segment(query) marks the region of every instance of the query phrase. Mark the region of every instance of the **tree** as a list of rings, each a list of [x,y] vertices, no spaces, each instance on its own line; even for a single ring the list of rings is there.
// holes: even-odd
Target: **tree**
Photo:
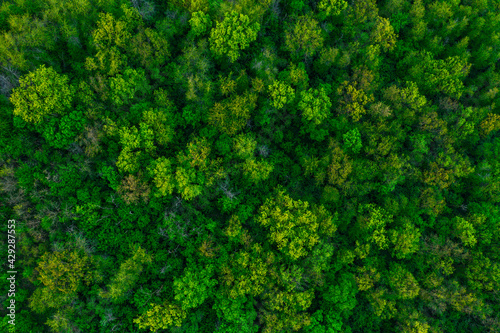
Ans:
[[[470,69],[470,65],[467,58],[462,58],[457,56],[449,57],[443,60],[435,60],[433,55],[429,52],[421,52],[423,53],[408,56],[402,63],[411,61],[415,63],[409,70],[410,77],[414,80],[424,92],[434,95],[438,93],[443,93],[453,98],[460,98],[465,90],[463,80],[469,73]]]
[[[257,146],[257,142],[253,136],[245,133],[246,134],[241,133],[233,139],[233,149],[237,157],[244,160],[251,159],[253,158]]]
[[[298,104],[298,108],[302,111],[302,115],[303,121],[307,124],[320,125],[330,114],[330,109],[332,105],[330,99],[327,95],[327,91],[328,87],[320,87],[319,89],[315,89],[311,88],[309,90],[301,92],[301,99]]]
[[[144,93],[148,90],[147,79],[146,79],[144,70],[141,69],[137,70],[130,68],[124,70],[123,74],[117,74],[116,76],[109,79],[110,93],[110,98],[114,105],[118,107],[129,104],[134,97],[137,91]]]
[[[477,242],[476,235],[476,231],[473,226],[470,222],[463,218],[459,216],[455,218],[455,233],[461,240],[464,245],[469,247],[473,247],[475,246]]]
[[[147,329],[149,328],[151,332],[155,332],[160,329],[166,329],[170,327],[180,327],[183,321],[187,316],[187,312],[183,310],[178,306],[166,301],[161,305],[150,304],[151,308],[147,311],[137,318],[132,321],[138,325],[139,329]]]
[[[243,50],[247,48],[251,42],[255,41],[260,28],[260,24],[256,22],[250,24],[250,20],[248,16],[232,11],[224,17],[223,22],[217,22],[216,27],[211,30],[209,41],[210,43],[210,48],[215,55],[219,57],[225,55],[229,56],[231,62],[235,62],[240,57],[240,50]]]
[[[118,193],[127,204],[137,203],[141,197],[144,202],[148,202],[149,198],[150,189],[148,185],[142,181],[142,175],[139,173],[137,177],[130,174],[123,179],[119,188],[118,189]]]
[[[203,269],[198,269],[198,267],[190,268],[185,269],[183,276],[179,278],[174,279],[174,288],[175,298],[181,305],[182,310],[188,310],[197,307],[203,303],[207,298],[211,297],[214,291],[213,288],[218,283],[216,279],[211,279],[214,272],[214,266],[208,266]]]
[[[157,31],[149,28],[144,29],[140,28],[138,33],[130,39],[131,46],[126,49],[135,59],[137,59],[142,66],[150,70],[165,64],[170,56],[170,46],[167,38]]]
[[[69,80],[67,76],[58,74],[53,68],[42,65],[34,71],[19,78],[20,86],[14,89],[10,98],[11,103],[14,105],[14,115],[21,117],[26,122],[37,124],[41,123],[44,118],[48,116],[60,116],[65,114],[71,106],[74,94],[74,89],[69,84]]]
[[[96,276],[92,270],[93,262],[92,258],[75,250],[65,250],[60,252],[46,253],[43,255],[36,269],[39,274],[38,279],[44,287],[37,288],[30,299],[30,307],[36,312],[40,313],[45,311],[49,308],[60,308],[76,297],[80,287],[84,284],[88,285],[95,280]]]
[[[305,16],[300,16],[294,25],[289,27],[286,33],[285,40],[285,49],[290,52],[299,57],[304,55],[307,57],[313,56],[317,50],[323,46],[323,39],[322,32],[316,20],[311,17]]]
[[[212,23],[209,15],[202,12],[202,11],[192,12],[192,16],[189,22],[191,26],[191,31],[194,36],[198,37],[203,35],[211,29]]]
[[[141,19],[140,15],[135,9],[125,11],[130,15],[125,15],[123,19],[115,19],[113,15],[109,13],[100,13],[96,28],[92,33],[92,38],[93,44],[97,50],[95,58],[86,57],[85,68],[90,71],[97,70],[111,76],[118,74],[120,70],[126,63],[126,57],[120,53],[120,49],[127,49],[132,38],[132,30],[137,26]],[[133,24],[134,20],[137,23]]]
[[[102,50],[109,48],[115,45],[122,48],[126,48],[128,44],[131,37],[130,31],[132,27],[127,25],[127,23],[123,20],[118,20],[114,18],[112,14],[108,13],[99,13],[99,20],[97,23],[97,27],[92,33],[93,41],[97,49]]]
[[[392,256],[399,259],[408,258],[414,253],[418,251],[421,234],[419,228],[416,228],[414,224],[409,221],[405,219],[403,226],[393,229],[389,231],[389,237],[391,241],[394,244],[394,248],[392,252]]]
[[[124,301],[126,293],[132,288],[138,279],[144,268],[144,265],[150,264],[152,261],[152,257],[146,253],[146,251],[139,246],[134,249],[132,257],[131,257],[121,264],[119,269],[115,276],[112,279],[107,291],[101,290],[100,295],[103,298],[110,298],[115,303],[121,303]]]
[[[420,288],[414,276],[407,270],[401,265],[395,264],[392,268],[388,273],[388,277],[390,286],[396,291],[398,298],[403,299],[412,299],[418,296]]]
[[[248,92],[243,95],[238,95],[224,99],[222,102],[217,102],[210,110],[208,120],[210,125],[217,127],[220,131],[229,135],[234,135],[244,127],[250,118],[251,112],[255,109],[256,103],[257,95]]]
[[[398,35],[394,33],[394,29],[391,25],[388,19],[379,16],[373,29],[370,38],[371,43],[380,45],[384,51],[388,51],[394,49]]]
[[[346,182],[348,177],[352,171],[352,163],[349,158],[340,147],[331,147],[330,162],[327,168],[327,179],[329,184],[335,185],[340,187]]]
[[[243,333],[255,333],[259,330],[259,326],[254,323],[258,315],[253,305],[252,299],[249,297],[241,297],[237,299],[228,298],[218,293],[216,295],[217,300],[214,305],[214,308],[217,312],[219,318],[224,318],[225,322],[223,322],[219,328],[221,332],[230,333],[242,332]]]
[[[294,100],[295,96],[295,92],[293,88],[285,83],[280,81],[274,81],[272,85],[269,86],[269,93],[272,100],[272,104],[276,109],[280,109]]]
[[[267,199],[264,204],[260,207],[257,222],[269,230],[269,239],[276,244],[279,250],[293,260],[297,260],[301,257],[305,256],[312,247],[320,241],[320,236],[331,236],[336,231],[336,227],[334,223],[334,218],[323,206],[313,207],[310,211],[308,202],[304,202],[300,200],[295,201],[291,198],[282,190],[278,190],[275,196]]]
[[[356,282],[359,291],[365,291],[373,288],[375,283],[376,283],[380,280],[381,276],[379,272],[377,272],[376,268],[372,267],[363,266],[356,269],[358,273],[354,278]]]
[[[342,111],[352,117],[353,121],[358,121],[361,119],[362,115],[366,113],[366,105],[374,100],[373,95],[368,95],[362,90],[358,90],[356,83],[352,84],[347,81],[344,81],[337,90],[337,93],[340,97],[339,103],[340,103]]]
[[[488,113],[486,118],[479,124],[481,131],[481,136],[486,137],[491,134],[491,132],[500,130],[500,115],[496,114]]]
[[[274,167],[273,165],[266,161],[258,161],[254,158],[247,159],[242,163],[240,165],[244,175],[251,180],[252,183],[256,184],[262,181],[267,179],[272,171],[273,171]]]
[[[359,128],[354,128],[343,135],[344,143],[345,146],[347,151],[351,151],[355,154],[359,153],[362,147],[362,144],[361,135],[358,129]]]
[[[325,19],[329,17],[334,16],[334,17],[340,15],[343,11],[347,9],[348,5],[348,3],[344,0],[321,0],[318,4],[318,8],[320,12],[319,15],[320,19]]]
[[[265,303],[266,311],[261,316],[265,325],[263,332],[268,333],[291,329],[296,331],[310,324],[310,315],[306,312],[301,312],[306,310],[311,306],[314,296],[312,289],[304,292],[297,292],[275,291],[267,294]]]
[[[303,132],[308,132],[314,140],[321,141],[328,135],[328,131],[325,126],[321,126],[325,120],[329,117],[332,104],[328,95],[328,91],[332,90],[329,85],[325,85],[317,89],[310,88],[309,90],[301,92],[301,99],[298,104],[298,109],[302,111],[302,120],[303,124],[302,129]]]

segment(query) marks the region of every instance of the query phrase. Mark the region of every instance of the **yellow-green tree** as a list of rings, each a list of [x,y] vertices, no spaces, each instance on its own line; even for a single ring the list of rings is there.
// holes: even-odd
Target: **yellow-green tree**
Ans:
[[[103,298],[110,298],[113,302],[118,303],[122,302],[126,293],[133,287],[143,270],[145,265],[149,264],[153,261],[151,255],[148,255],[145,250],[138,246],[134,251],[133,256],[122,263],[116,275],[112,279],[106,291],[101,291],[99,295]]]
[[[165,301],[163,305],[150,304],[151,308],[147,311],[137,318],[132,321],[138,325],[139,329],[148,329],[152,332],[155,332],[161,329],[166,329],[170,327],[180,327],[183,321],[187,316],[187,312],[183,310],[178,306]]]
[[[210,43],[210,48],[215,55],[219,57],[225,55],[229,56],[231,62],[235,62],[240,57],[240,51],[246,49],[250,43],[256,40],[261,25],[257,22],[251,23],[248,16],[231,11],[224,18],[222,22],[217,22],[216,27],[211,30],[209,41]]]
[[[320,241],[320,237],[325,236],[332,236],[336,229],[333,216],[322,206],[316,207],[310,207],[309,203],[299,200],[294,200],[290,197],[282,190],[278,190],[276,194],[266,200],[264,204],[260,208],[256,220],[260,224],[270,230],[268,236],[272,243],[276,244],[278,249],[293,260],[296,260],[306,255],[310,249]]]
[[[321,29],[317,21],[311,17],[307,16],[301,16],[288,30],[285,37],[285,49],[299,56],[304,55],[308,57],[313,56],[317,50],[323,46],[323,38]]]
[[[46,253],[43,255],[36,269],[38,276],[38,280],[44,286],[37,288],[30,299],[30,307],[36,312],[43,312],[49,308],[57,308],[61,307],[69,302],[77,296],[77,292],[81,285],[91,283],[97,277],[92,269],[93,262],[90,257],[75,250],[65,250],[60,252]]]
[[[174,173],[171,161],[164,157],[160,157],[151,164],[149,168],[149,172],[152,178],[153,178],[153,182],[156,188],[155,196],[164,196],[172,194],[175,187],[174,175],[172,174]]]
[[[394,28],[391,25],[389,20],[382,17],[378,17],[376,23],[372,32],[370,38],[371,43],[382,46],[380,47],[385,51],[393,50],[397,40],[398,35],[394,32]]]
[[[133,17],[137,20],[141,19],[139,14],[133,8],[126,12],[131,15],[126,15],[121,19],[116,19],[111,13],[100,13],[96,28],[92,33],[92,38],[93,44],[97,51],[95,57],[86,57],[85,68],[91,71],[97,70],[108,75],[116,75],[126,63],[126,57],[120,51],[120,49],[126,49],[130,44],[132,36],[132,31],[137,24],[131,24],[135,21]]]
[[[69,84],[69,80],[67,76],[58,74],[53,68],[42,65],[34,71],[22,76],[19,80],[20,86],[13,90],[10,100],[14,106],[14,115],[21,117],[26,122],[37,124],[41,122],[44,117],[53,115],[56,116],[65,114],[70,109],[74,93],[74,89]]]
[[[269,87],[269,92],[272,102],[273,107],[277,109],[281,109],[287,104],[294,100],[295,96],[295,92],[293,88],[289,85],[283,82],[275,80]]]
[[[229,135],[234,135],[246,125],[251,115],[251,111],[253,111],[256,105],[257,95],[253,93],[245,93],[247,94],[233,96],[216,103],[210,110],[208,120],[210,125],[217,127],[220,131]]]
[[[418,296],[420,289],[417,281],[413,275],[406,268],[396,263],[388,273],[389,284],[396,293],[398,298],[403,299],[412,299]]]
[[[338,88],[337,92],[341,97],[339,101],[342,111],[352,117],[353,121],[358,121],[361,119],[362,115],[366,113],[366,105],[369,103],[374,101],[373,95],[367,95],[363,90],[357,89],[356,83],[352,84],[345,80]]]
[[[319,16],[322,20],[328,17],[337,16],[341,14],[348,6],[348,3],[344,0],[321,0],[318,4]]]

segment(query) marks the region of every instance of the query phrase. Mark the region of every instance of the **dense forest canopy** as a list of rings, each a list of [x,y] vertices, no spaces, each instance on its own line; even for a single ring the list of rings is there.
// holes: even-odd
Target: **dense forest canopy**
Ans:
[[[0,207],[3,261],[0,277],[2,313],[0,332],[100,332],[352,333],[389,332],[500,332],[500,69],[500,1],[488,0],[8,0],[0,4]],[[9,281],[8,220],[15,220],[16,313],[14,326],[7,315]]]

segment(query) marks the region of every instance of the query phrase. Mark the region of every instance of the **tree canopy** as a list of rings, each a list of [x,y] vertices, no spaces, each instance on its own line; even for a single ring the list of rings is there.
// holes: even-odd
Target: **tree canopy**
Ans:
[[[1,300],[3,308],[0,332],[86,332],[259,333],[500,332],[500,69],[500,6],[498,0],[285,0],[77,0],[8,0],[0,3],[0,212],[3,237],[0,244],[5,261],[0,286],[8,291]],[[8,308],[15,303],[15,323]]]

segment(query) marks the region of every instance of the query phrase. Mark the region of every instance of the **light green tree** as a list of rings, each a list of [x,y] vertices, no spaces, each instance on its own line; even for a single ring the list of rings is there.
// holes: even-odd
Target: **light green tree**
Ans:
[[[301,93],[301,99],[298,104],[298,108],[302,111],[302,119],[305,124],[320,125],[323,121],[329,117],[330,113],[330,109],[332,105],[331,101],[327,94],[327,91],[323,86],[318,89],[310,88],[310,89]]]
[[[410,257],[414,253],[419,250],[419,245],[420,241],[421,233],[419,229],[415,227],[415,225],[409,221],[405,221],[403,226],[389,231],[389,235],[390,241],[394,244],[394,248],[392,252],[392,256],[401,259]]]
[[[251,23],[248,16],[232,11],[226,15],[222,22],[217,22],[216,27],[212,29],[209,40],[210,44],[210,48],[215,55],[220,56],[226,55],[230,57],[231,62],[235,62],[240,56],[240,50],[243,50],[247,48],[251,42],[255,41],[261,25],[257,22]]]
[[[268,236],[272,243],[276,244],[278,249],[293,260],[297,260],[301,257],[305,256],[312,247],[320,241],[320,237],[324,235],[331,236],[336,231],[336,227],[334,223],[334,218],[323,206],[315,207],[310,207],[308,202],[298,200],[294,200],[287,195],[283,190],[279,190],[277,194],[267,199],[264,204],[260,207],[258,216],[256,217],[257,222],[269,230]]]
[[[164,157],[160,157],[151,164],[148,170],[152,178],[157,190],[154,195],[157,196],[164,196],[172,194],[175,186],[172,164],[170,160]]]
[[[151,332],[156,332],[161,329],[166,329],[170,327],[180,327],[183,321],[187,316],[187,312],[183,310],[178,306],[165,301],[163,305],[152,304],[150,309],[137,318],[132,321],[138,325],[139,329],[147,329],[149,328]]]
[[[455,221],[455,233],[461,240],[464,245],[470,247],[474,247],[477,242],[476,235],[476,231],[472,223],[463,218],[458,216],[454,219]]]
[[[320,12],[319,18],[324,19],[328,17],[341,15],[340,14],[348,7],[348,3],[344,0],[321,0],[318,4],[318,8]]]
[[[417,281],[413,275],[405,268],[399,264],[395,264],[392,268],[388,273],[388,277],[390,286],[395,290],[399,298],[404,299],[412,299],[418,296],[420,289]]]
[[[244,160],[253,158],[255,150],[257,146],[257,142],[254,137],[250,134],[238,134],[233,140],[233,149],[236,156]]]
[[[220,102],[217,102],[209,111],[208,121],[210,125],[217,127],[220,131],[229,135],[234,135],[244,127],[249,119],[250,119],[251,113],[255,108],[257,99],[257,95],[254,93],[244,93],[246,94],[232,96],[225,99]]]
[[[13,90],[10,100],[14,106],[14,115],[21,117],[24,121],[36,124],[41,122],[44,117],[52,115],[63,115],[70,109],[74,93],[74,89],[69,85],[67,76],[58,74],[53,68],[42,65],[34,71],[22,76],[19,80],[20,86]]]
[[[285,49],[293,53],[298,56],[313,56],[317,50],[323,46],[323,38],[321,29],[315,19],[307,16],[300,16],[293,26],[288,29],[285,36]]]
[[[206,33],[211,27],[212,23],[209,15],[201,11],[197,11],[197,12],[192,13],[192,17],[189,21],[191,28],[191,32],[197,37],[202,35]]]
[[[281,109],[287,104],[291,102],[295,97],[295,92],[293,88],[289,85],[283,82],[275,80],[269,87],[269,92],[272,102],[273,107],[277,109]]]
[[[268,178],[274,167],[272,164],[266,161],[257,161],[254,157],[246,160],[240,165],[246,178],[249,178],[252,183],[256,184]]]
[[[213,287],[219,282],[212,278],[214,273],[214,267],[209,265],[203,269],[196,267],[190,267],[185,270],[183,275],[179,278],[174,279],[174,290],[175,298],[181,305],[182,310],[187,310],[198,307],[200,305],[214,293]]]
[[[96,276],[92,271],[92,258],[77,251],[64,250],[60,252],[46,253],[43,255],[36,269],[38,273],[38,279],[41,283],[42,287],[37,288],[30,299],[30,307],[36,312],[41,313],[45,311],[49,308],[60,308],[69,302],[77,296],[77,291],[82,284],[88,284],[94,280]]]
[[[384,51],[392,50],[395,46],[398,35],[394,32],[394,28],[391,25],[389,20],[382,17],[378,17],[375,25],[372,31],[370,38],[371,43],[380,45]]]
[[[132,257],[128,259],[120,265],[120,267],[116,275],[112,279],[107,291],[101,290],[100,295],[103,298],[110,298],[115,303],[119,303],[123,302],[125,294],[132,288],[138,279],[144,268],[144,265],[150,264],[152,261],[152,257],[146,253],[146,251],[140,247],[137,247],[134,251]]]
[[[129,103],[134,97],[137,91],[146,92],[148,87],[146,78],[144,70],[140,69],[138,70],[130,68],[126,68],[123,74],[118,74],[114,77],[110,78],[109,82],[110,90],[111,100],[115,106],[121,106]]]

